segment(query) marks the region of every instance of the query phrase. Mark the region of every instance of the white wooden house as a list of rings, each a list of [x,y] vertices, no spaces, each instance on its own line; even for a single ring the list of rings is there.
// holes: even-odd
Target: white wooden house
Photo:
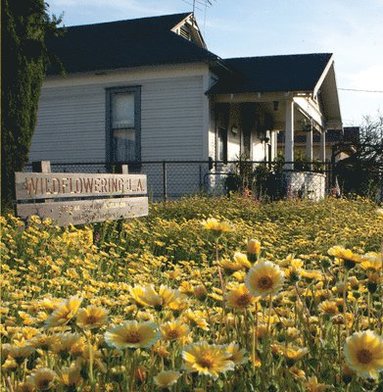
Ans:
[[[329,54],[313,54],[223,59],[208,51],[193,13],[180,14],[71,27],[66,28],[64,34],[50,43],[51,50],[61,62],[65,74],[60,74],[57,68],[52,67],[44,83],[40,99],[37,124],[30,151],[30,161],[45,160],[63,163],[98,162],[110,163],[159,161],[163,160],[218,161],[236,160],[243,153],[254,161],[273,160],[277,150],[277,132],[285,132],[284,156],[287,162],[294,162],[294,132],[310,122],[310,129],[306,149],[308,160],[313,158],[313,132],[319,132],[324,153],[326,129],[342,128],[335,76],[333,56]]]

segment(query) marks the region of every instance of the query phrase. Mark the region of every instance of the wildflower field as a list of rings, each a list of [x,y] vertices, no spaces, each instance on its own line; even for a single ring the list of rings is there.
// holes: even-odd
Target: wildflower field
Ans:
[[[224,198],[195,197],[162,204],[151,204],[148,217],[128,221],[108,222],[81,227],[60,228],[33,216],[27,225],[11,215],[1,217],[2,301],[1,308],[1,390],[8,391],[257,391],[261,392],[294,391],[383,391],[383,309],[382,266],[383,210],[368,200],[329,199],[316,203],[308,201],[287,201],[264,204],[240,197]]]

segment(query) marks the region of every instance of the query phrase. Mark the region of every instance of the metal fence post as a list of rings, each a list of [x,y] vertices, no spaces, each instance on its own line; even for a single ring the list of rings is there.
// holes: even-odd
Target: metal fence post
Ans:
[[[166,201],[167,201],[168,186],[167,181],[167,165],[166,161],[163,161],[162,169],[163,185],[163,200]]]
[[[202,166],[200,163],[199,168],[199,191],[202,192],[203,190],[202,174]]]

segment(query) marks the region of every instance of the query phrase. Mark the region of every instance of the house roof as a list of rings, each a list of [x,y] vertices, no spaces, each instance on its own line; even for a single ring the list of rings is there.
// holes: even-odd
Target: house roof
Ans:
[[[229,75],[225,78],[223,78],[209,90],[209,94],[245,93],[256,92],[304,91],[313,91],[325,69],[332,55],[329,53],[316,53],[312,54],[283,55],[224,59],[223,62],[227,67],[235,72],[235,77]]]
[[[174,64],[217,60],[217,56],[205,49],[171,31],[175,26],[191,15],[189,12],[178,14],[87,25],[67,27],[63,29],[63,34],[51,40],[48,44],[49,49],[61,62],[66,73],[108,70],[113,69],[166,64]],[[54,74],[59,72],[58,66],[49,68],[48,74]]]

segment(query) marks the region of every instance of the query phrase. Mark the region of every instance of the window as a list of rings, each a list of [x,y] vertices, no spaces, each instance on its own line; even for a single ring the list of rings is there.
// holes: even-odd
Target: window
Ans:
[[[128,87],[124,88],[112,88],[107,90],[107,144],[107,161],[112,163],[131,162],[136,162],[141,160],[141,140],[140,117],[140,87]]]

